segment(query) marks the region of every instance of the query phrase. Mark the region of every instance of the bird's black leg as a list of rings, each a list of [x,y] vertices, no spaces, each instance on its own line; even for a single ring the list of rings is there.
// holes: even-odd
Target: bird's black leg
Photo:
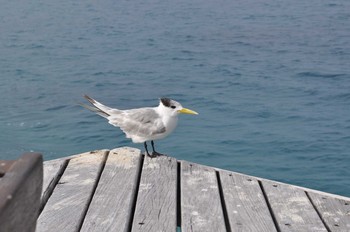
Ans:
[[[151,157],[148,151],[147,147],[147,143],[145,142],[144,141],[144,146],[146,151],[146,155],[150,157]]]
[[[154,145],[154,141],[153,140],[151,141],[152,149],[153,149],[152,156],[155,156],[153,157],[157,156],[161,156],[162,154],[155,151]]]
[[[154,143],[153,139],[151,142],[151,143],[153,151],[154,152],[155,152]]]

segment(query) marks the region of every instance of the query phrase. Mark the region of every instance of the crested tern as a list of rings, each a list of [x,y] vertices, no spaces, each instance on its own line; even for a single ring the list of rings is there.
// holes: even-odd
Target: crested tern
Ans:
[[[92,98],[86,95],[83,96],[91,103],[91,105],[81,104],[80,105],[107,119],[110,124],[121,129],[125,133],[126,137],[131,139],[135,143],[144,143],[146,154],[151,157],[148,151],[147,145],[147,141],[151,141],[153,151],[151,156],[154,157],[161,154],[155,151],[154,144],[154,140],[162,139],[169,135],[176,127],[178,119],[178,114],[182,113],[185,114],[198,114],[197,112],[183,107],[179,102],[166,98],[161,98],[158,107],[148,107],[124,110],[109,107],[104,105]]]

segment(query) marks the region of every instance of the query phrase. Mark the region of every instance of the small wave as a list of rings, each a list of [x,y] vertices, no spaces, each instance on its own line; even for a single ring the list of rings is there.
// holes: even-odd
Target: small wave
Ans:
[[[92,74],[94,75],[92,76],[106,76],[106,73],[104,72],[97,72]]]
[[[70,83],[75,84],[89,84],[93,82],[93,80],[85,79],[77,79],[79,80],[74,80],[70,81]]]
[[[179,57],[173,57],[172,60],[175,61],[190,61],[195,60],[193,58],[189,58]]]
[[[338,6],[339,5],[335,3],[330,3],[325,6],[334,7]]]
[[[342,73],[336,74],[327,73],[311,72],[301,72],[296,74],[298,75],[296,76],[301,77],[316,77],[333,79],[341,77],[345,77],[347,75],[345,74],[340,74]]]
[[[189,54],[191,55],[194,53],[192,51],[188,50],[181,50],[181,53],[185,54]]]
[[[59,105],[61,106],[56,106],[45,109],[45,111],[56,111],[67,107],[67,105]]]
[[[338,103],[343,102],[348,103],[348,102],[350,99],[350,93],[338,93],[340,94],[331,95],[327,95],[320,98],[323,101],[333,102],[337,101],[337,104],[340,104]]]
[[[36,124],[32,126],[35,130],[40,130],[45,129],[49,127],[49,124],[40,122],[36,122],[38,123],[34,123]]]
[[[31,45],[27,45],[26,48],[31,49],[38,49],[45,48],[45,46],[40,44],[29,44]]]
[[[333,97],[336,99],[341,100],[350,100],[350,93],[341,93],[343,94],[339,94]]]

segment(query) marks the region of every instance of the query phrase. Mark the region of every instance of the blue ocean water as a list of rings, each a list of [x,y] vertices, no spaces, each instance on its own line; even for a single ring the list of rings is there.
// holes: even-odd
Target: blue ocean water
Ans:
[[[125,146],[143,147],[126,139],[120,130],[111,126],[102,118],[81,108],[77,103],[83,101],[82,95],[87,94],[110,106],[123,109],[146,106],[157,106],[159,97],[166,96],[179,101],[185,106],[200,112],[198,116],[181,115],[178,128],[166,139],[156,142],[158,150],[177,158],[343,195],[350,197],[350,1],[344,0],[329,1],[215,0],[177,0],[89,1],[71,0],[53,1],[41,0],[33,1],[16,0],[2,2],[0,10],[0,94],[1,98],[0,125],[0,159],[15,159],[24,151],[41,151],[47,160],[92,150]]]

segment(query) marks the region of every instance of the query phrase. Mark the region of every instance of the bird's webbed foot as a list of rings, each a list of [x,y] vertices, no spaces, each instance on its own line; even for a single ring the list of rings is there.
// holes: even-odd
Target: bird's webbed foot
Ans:
[[[160,156],[164,156],[166,155],[155,151],[153,151],[149,157],[152,158],[158,157]]]

